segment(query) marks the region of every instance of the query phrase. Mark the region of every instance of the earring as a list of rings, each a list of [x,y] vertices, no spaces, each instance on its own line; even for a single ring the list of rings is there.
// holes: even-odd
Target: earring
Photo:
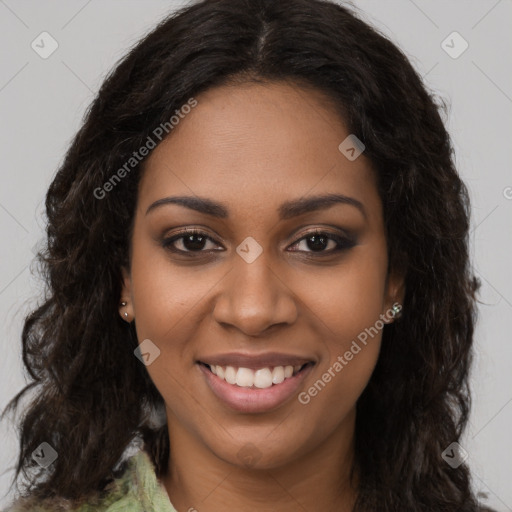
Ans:
[[[127,306],[127,302],[126,301],[122,301],[120,304],[121,307],[123,307]],[[123,314],[126,319],[128,318],[128,312],[125,311]]]
[[[397,319],[401,317],[402,305],[398,304],[400,303],[394,303],[392,307],[392,311],[391,313],[393,318]]]

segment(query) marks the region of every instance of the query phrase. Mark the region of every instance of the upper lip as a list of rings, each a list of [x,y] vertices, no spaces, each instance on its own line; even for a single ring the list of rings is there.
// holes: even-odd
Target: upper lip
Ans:
[[[232,353],[218,354],[209,356],[205,356],[198,360],[198,362],[207,364],[211,366],[219,366],[224,367],[229,366],[256,369],[268,367],[285,366],[292,365],[290,366],[302,365],[314,361],[310,358],[297,355],[273,352],[251,355],[240,353]]]

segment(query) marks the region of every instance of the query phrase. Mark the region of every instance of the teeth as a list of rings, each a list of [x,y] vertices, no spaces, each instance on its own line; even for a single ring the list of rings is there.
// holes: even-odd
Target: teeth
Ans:
[[[284,381],[285,378],[284,373],[284,368],[281,366],[277,367],[275,367],[272,373],[272,381],[274,384],[278,384]]]
[[[266,388],[271,387],[273,383],[271,370],[268,368],[264,368],[262,369],[258,369],[254,374],[254,386],[262,389]]]
[[[234,367],[230,366],[229,365],[226,369],[224,379],[230,384],[236,384],[236,375],[237,373]]]
[[[224,380],[230,384],[242,387],[249,388],[253,387],[261,389],[269,388],[273,385],[282,383],[286,379],[291,377],[297,373],[302,366],[296,365],[279,366],[272,368],[263,368],[255,370],[242,367],[236,368],[232,366],[223,367],[216,365],[210,366],[210,370],[219,378]]]
[[[241,387],[249,387],[254,385],[254,373],[251,369],[243,368],[239,368],[236,374],[236,384]]]

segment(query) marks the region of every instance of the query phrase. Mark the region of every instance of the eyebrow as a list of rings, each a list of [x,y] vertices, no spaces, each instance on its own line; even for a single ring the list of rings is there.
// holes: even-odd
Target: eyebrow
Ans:
[[[285,220],[311,212],[327,209],[337,204],[343,204],[352,206],[358,209],[367,220],[367,213],[362,203],[358,199],[341,194],[327,194],[323,195],[311,196],[285,202],[278,208],[278,212],[280,220]],[[170,196],[158,200],[151,204],[146,211],[146,215],[153,210],[164,205],[175,204],[218,218],[229,218],[229,209],[223,204],[208,198],[188,196]]]

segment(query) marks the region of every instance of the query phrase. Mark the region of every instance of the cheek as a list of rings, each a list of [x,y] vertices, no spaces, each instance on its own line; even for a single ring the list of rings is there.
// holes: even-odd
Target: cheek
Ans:
[[[174,410],[180,410],[184,401],[194,408],[194,399],[185,399],[190,383],[191,373],[194,369],[194,344],[189,342],[196,337],[201,321],[201,312],[204,307],[204,299],[215,284],[214,277],[196,267],[181,268],[171,264],[163,250],[144,241],[134,244],[131,273],[136,332],[139,344],[148,339],[158,348],[158,355],[146,368],[151,379],[166,402]]]
[[[386,325],[381,318],[381,299],[367,297],[362,303],[363,307],[355,300],[345,301],[341,299],[336,307],[331,306],[332,312],[328,329],[323,331],[324,336],[320,340],[323,356],[313,378],[297,399],[307,412],[306,417],[313,418],[322,418],[322,424],[317,426],[318,432],[312,431],[312,435],[321,437],[327,435],[340,425],[354,407],[371,377],[379,356],[383,329]]]
[[[366,328],[375,324],[383,310],[385,290],[387,259],[383,257],[383,250],[379,243],[372,246],[358,246],[340,265],[316,272],[305,279],[295,279],[300,285],[294,291],[298,297],[304,298],[311,321],[316,323],[315,329],[321,328],[324,332],[324,336],[331,346],[330,351],[339,345],[339,350],[343,349],[344,344],[355,338]]]
[[[201,300],[207,296],[208,292],[215,284],[215,275],[201,270],[200,266],[181,267],[171,263],[170,259],[164,249],[158,247],[154,241],[148,241],[144,236],[140,236],[135,239],[132,257],[132,293],[137,331],[139,340],[147,338],[163,345],[166,350],[172,348],[179,349],[180,340],[187,339],[187,331],[196,324],[194,317],[201,307]]]
[[[136,332],[139,343],[148,338],[158,348],[159,354],[146,369],[150,377],[166,404],[168,419],[173,415],[180,418],[180,422],[192,430],[194,426],[193,418],[205,416],[194,390],[195,379],[194,346],[190,341],[197,337],[197,332],[200,328],[203,305],[202,301],[215,283],[204,273],[202,278],[196,275],[200,270],[182,269],[171,265],[164,256],[144,252],[140,246],[138,254],[133,253],[132,274]]]
[[[310,300],[308,305],[314,313],[311,317],[317,331],[322,333],[318,337],[322,357],[313,381],[299,402],[319,414],[326,410],[330,411],[326,421],[326,427],[344,417],[355,404],[371,376],[379,355],[382,332],[385,324],[382,319],[387,261],[379,251],[371,251],[367,248],[361,248],[358,254],[354,254],[328,276],[315,280],[316,285],[309,294]]]

